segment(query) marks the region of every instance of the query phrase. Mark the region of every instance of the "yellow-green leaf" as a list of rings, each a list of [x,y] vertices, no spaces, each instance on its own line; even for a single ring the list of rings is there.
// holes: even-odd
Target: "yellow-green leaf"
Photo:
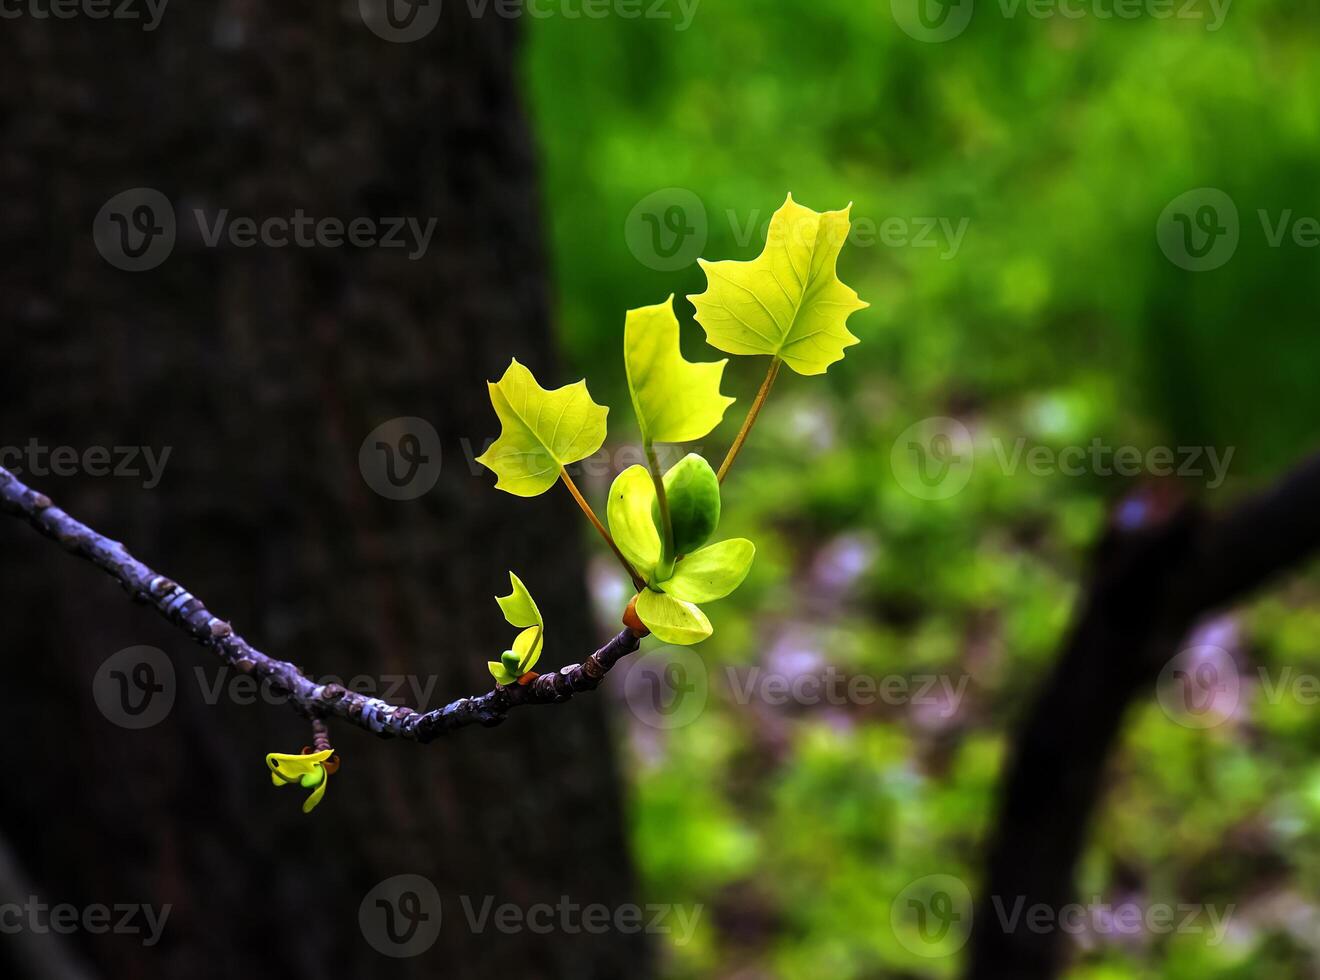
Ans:
[[[727,359],[711,363],[693,363],[683,358],[680,350],[678,321],[673,311],[673,294],[663,303],[628,311],[625,325],[624,348],[625,367],[632,401],[644,442],[685,442],[705,437],[720,423],[728,407],[735,399],[720,394],[720,384]]]
[[[549,391],[541,387],[527,368],[514,359],[500,381],[488,384],[491,402],[502,425],[501,435],[477,461],[497,474],[497,488],[519,496],[530,497],[543,493],[557,481],[561,467],[584,458],[598,450],[605,440],[607,408],[593,402],[584,381]]]
[[[518,677],[531,670],[539,659],[543,646],[543,629],[539,626],[532,626],[522,631],[515,640],[512,651],[517,657]]]
[[[755,545],[744,537],[722,541],[697,550],[677,563],[673,575],[658,586],[677,599],[692,603],[708,602],[726,597],[739,587],[749,572],[755,553]]]
[[[329,772],[323,765],[333,754],[332,750],[324,750],[320,752],[297,755],[274,753],[266,755],[266,762],[271,772],[273,784],[277,786],[296,784],[313,791],[302,807],[304,813],[309,813],[320,803],[326,792]]]
[[[709,637],[713,631],[711,624],[700,608],[693,604],[647,588],[642,590],[638,595],[635,608],[638,616],[654,636],[664,642],[679,645],[693,645]]]
[[[510,572],[511,593],[507,596],[497,596],[496,600],[509,624],[518,628],[537,626],[543,626],[543,620],[536,604],[526,587],[516,574]]]
[[[696,316],[712,346],[731,354],[777,354],[792,370],[805,375],[820,374],[843,357],[845,348],[859,341],[845,326],[850,314],[869,305],[837,277],[836,261],[850,230],[849,207],[843,210],[820,213],[795,203],[791,194],[770,221],[766,245],[759,258],[748,261],[699,261],[709,280],[706,292],[689,297],[696,308]]]
[[[627,468],[616,477],[611,487],[607,507],[607,521],[616,545],[642,577],[649,581],[660,558],[662,547],[659,532],[652,516],[652,508],[657,498],[652,477],[645,467],[634,465]]]
[[[501,662],[495,661],[488,661],[488,669],[498,684],[505,685],[511,685],[516,683],[520,675],[515,674],[506,668]]]

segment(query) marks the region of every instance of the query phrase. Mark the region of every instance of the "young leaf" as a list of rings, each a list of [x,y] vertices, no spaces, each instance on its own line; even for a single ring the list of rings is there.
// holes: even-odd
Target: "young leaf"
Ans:
[[[736,538],[722,541],[703,548],[687,556],[677,564],[673,575],[658,586],[671,596],[689,603],[709,602],[726,597],[739,587],[749,572],[755,553],[755,546],[748,539]]]
[[[558,480],[560,467],[593,454],[604,443],[608,409],[593,402],[583,381],[550,391],[542,388],[527,368],[514,359],[500,381],[488,384],[491,401],[502,426],[501,435],[477,461],[497,474],[496,487],[517,496],[531,497],[543,493]]]
[[[707,461],[699,454],[688,454],[664,474],[663,482],[670,511],[676,557],[696,550],[709,540],[717,528],[721,511],[720,485],[716,474]],[[658,503],[652,507],[652,517],[656,525],[661,526]]]
[[[624,351],[625,367],[632,401],[645,442],[684,442],[702,438],[719,424],[727,408],[735,399],[721,395],[719,389],[727,359],[712,363],[696,363],[685,360],[680,352],[679,325],[672,308],[673,294],[664,303],[628,311],[625,324]]]
[[[652,515],[652,508],[656,501],[655,489],[650,474],[644,466],[634,465],[627,468],[616,477],[610,489],[607,507],[607,519],[611,533],[617,546],[642,577],[649,581],[661,556],[661,544],[660,535]]]
[[[511,685],[517,683],[520,674],[515,674],[505,667],[502,662],[492,661],[488,661],[488,669],[498,684],[505,685]]]
[[[712,346],[732,354],[777,354],[792,370],[805,375],[820,374],[843,357],[845,348],[859,341],[845,326],[850,314],[869,305],[837,277],[836,261],[850,229],[849,207],[841,211],[819,213],[795,203],[791,194],[772,218],[764,251],[754,261],[700,261],[709,283],[706,292],[688,297],[696,308],[696,316]]]
[[[271,773],[273,784],[277,786],[296,784],[313,791],[302,807],[304,813],[309,813],[323,800],[328,784],[328,777],[332,769],[326,769],[326,762],[333,756],[333,750],[298,755],[271,753],[266,756],[266,762]]]
[[[497,596],[496,599],[508,623],[514,627],[521,628],[544,625],[540,612],[525,585],[514,573],[510,572],[511,593],[507,596]]]
[[[635,608],[639,617],[653,635],[663,642],[679,645],[693,645],[707,638],[714,630],[700,607],[648,588],[642,590],[638,595]]]
[[[519,676],[528,672],[539,659],[543,646],[543,629],[539,626],[533,626],[522,631],[514,641],[512,652],[517,658],[517,671]]]
[[[497,682],[505,685],[514,683],[534,666],[542,652],[544,635],[543,622],[539,609],[523,582],[514,573],[510,572],[511,593],[507,596],[497,596],[496,600],[509,623],[522,629],[514,642],[511,650],[506,650],[499,661],[488,661],[488,668]]]

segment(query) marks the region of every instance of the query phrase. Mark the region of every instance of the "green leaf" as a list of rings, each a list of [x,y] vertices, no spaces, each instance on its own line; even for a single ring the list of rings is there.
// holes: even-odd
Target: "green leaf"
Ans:
[[[685,555],[699,548],[709,540],[717,528],[721,512],[720,485],[715,471],[703,457],[697,454],[688,454],[664,474],[663,482],[670,513],[674,540],[675,556]],[[653,505],[651,515],[656,527],[661,525],[657,500]]]
[[[521,628],[544,625],[539,609],[522,581],[514,573],[510,572],[511,593],[507,596],[497,596],[496,599],[508,623],[514,627]]]
[[[699,261],[709,280],[706,292],[688,297],[696,308],[696,316],[712,346],[731,354],[777,354],[792,370],[805,375],[820,374],[843,357],[845,348],[859,341],[845,326],[850,314],[869,305],[836,276],[837,258],[850,230],[849,207],[841,211],[820,213],[795,203],[791,194],[772,218],[764,251],[754,261]]]
[[[642,577],[649,581],[661,556],[660,534],[652,517],[652,507],[656,500],[655,488],[648,470],[639,464],[627,468],[615,478],[610,490],[607,506],[607,520],[611,534],[620,550]]]
[[[713,628],[700,608],[693,604],[647,588],[639,593],[636,604],[636,613],[653,635],[664,642],[679,645],[692,645],[700,642],[711,635]]]
[[[512,651],[517,657],[518,677],[531,670],[539,659],[543,646],[543,629],[539,626],[533,626],[522,631],[515,640]]]
[[[664,591],[678,599],[691,603],[709,602],[726,597],[739,587],[749,572],[755,553],[755,545],[747,539],[737,538],[722,541],[699,550],[685,557],[676,565],[674,574],[659,585]]]
[[[488,669],[498,684],[505,685],[511,685],[516,683],[520,675],[514,674],[505,667],[501,662],[493,661],[488,661]]]
[[[584,380],[552,391],[541,388],[529,370],[514,358],[500,381],[488,384],[492,405],[502,424],[501,435],[477,461],[497,474],[496,487],[517,496],[531,497],[543,493],[557,481],[561,467],[584,458],[597,451],[605,440],[607,408],[597,404],[591,399]]]
[[[631,398],[645,442],[684,442],[705,437],[720,423],[728,407],[735,399],[721,395],[719,388],[727,359],[712,363],[696,363],[685,360],[680,352],[679,325],[672,308],[673,294],[663,303],[628,311],[625,324],[624,359]]]
[[[511,649],[504,652],[499,662],[488,661],[488,669],[499,684],[512,684],[532,668],[539,659],[543,646],[544,633],[542,617],[536,604],[526,587],[516,574],[510,572],[511,593],[506,596],[497,596],[496,600],[509,624],[522,628]]]

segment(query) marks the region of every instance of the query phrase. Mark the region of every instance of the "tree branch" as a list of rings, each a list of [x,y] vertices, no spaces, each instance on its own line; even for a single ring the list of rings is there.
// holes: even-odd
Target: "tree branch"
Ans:
[[[268,682],[277,693],[286,695],[298,711],[311,718],[337,717],[383,737],[399,737],[423,743],[473,723],[489,727],[501,723],[512,709],[522,706],[563,702],[577,693],[594,690],[619,659],[637,650],[642,636],[626,628],[579,664],[571,665],[519,685],[500,686],[480,696],[462,698],[436,710],[421,712],[350,691],[338,684],[316,684],[293,664],[270,657],[253,647],[226,622],[214,616],[197,596],[134,558],[121,543],[104,537],[55,506],[48,497],[31,489],[0,466],[0,510],[26,519],[33,527],[118,580],[134,600],[149,605],[236,670]]]
[[[1052,673],[1034,700],[1016,737],[987,862],[986,877],[975,913],[968,976],[974,980],[1043,980],[1057,976],[1064,966],[1064,936],[1058,931],[1030,929],[1023,915],[1011,929],[995,909],[1042,905],[1056,912],[1073,899],[1073,876],[1093,810],[1101,796],[1106,763],[1119,734],[1128,707],[1152,686],[1198,619],[1244,597],[1320,549],[1320,455],[1309,458],[1276,485],[1217,519],[1154,486],[1123,501],[1096,557],[1094,576],[1085,603]]]

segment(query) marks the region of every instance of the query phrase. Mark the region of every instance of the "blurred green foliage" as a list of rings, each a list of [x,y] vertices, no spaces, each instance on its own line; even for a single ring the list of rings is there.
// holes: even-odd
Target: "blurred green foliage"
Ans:
[[[661,731],[630,720],[633,838],[650,900],[704,905],[697,938],[666,955],[671,976],[953,976],[957,956],[918,956],[890,928],[890,905],[909,883],[936,872],[975,882],[1008,732],[1057,647],[1108,510],[1136,480],[1095,471],[1069,476],[1006,463],[1015,447],[1208,446],[1234,454],[1222,487],[1207,472],[1183,482],[1219,506],[1315,444],[1320,251],[1291,237],[1320,212],[1320,13],[1278,0],[1229,6],[1217,31],[1204,18],[1101,17],[1112,3],[1074,4],[1083,17],[1036,17],[982,1],[965,32],[944,43],[923,43],[898,29],[887,2],[724,0],[702,4],[685,32],[671,20],[551,17],[528,21],[527,87],[541,146],[561,337],[571,363],[611,405],[612,443],[631,440],[620,350],[624,311],[676,294],[686,356],[713,361],[684,297],[705,287],[689,245],[709,259],[752,258],[785,191],[816,210],[854,204],[855,233],[839,272],[872,306],[849,321],[862,343],[824,378],[784,377],[727,487],[723,535],[752,536],[760,551],[747,585],[711,615],[718,634],[698,650],[709,671],[710,702],[695,722]],[[1151,699],[1132,720],[1082,879],[1087,895],[1236,906],[1227,939],[1213,946],[1203,934],[1088,938],[1075,978],[1312,976],[1320,963],[1314,928],[1320,884],[1320,706],[1261,696],[1256,671],[1320,673],[1315,587],[1303,582],[1262,600],[1235,623],[1245,709],[1209,731],[1179,725]],[[853,677],[937,676],[967,685],[956,704],[774,704],[738,696],[738,679],[754,669],[796,676],[835,669]],[[912,424],[947,415],[968,427],[976,457],[964,490],[927,500],[896,479],[891,452]],[[1171,201],[1208,186],[1233,200],[1240,227],[1236,248],[1220,268],[1193,272],[1165,256],[1156,232]],[[703,450],[718,462],[760,379],[761,359],[734,358],[724,388],[740,400]]]

